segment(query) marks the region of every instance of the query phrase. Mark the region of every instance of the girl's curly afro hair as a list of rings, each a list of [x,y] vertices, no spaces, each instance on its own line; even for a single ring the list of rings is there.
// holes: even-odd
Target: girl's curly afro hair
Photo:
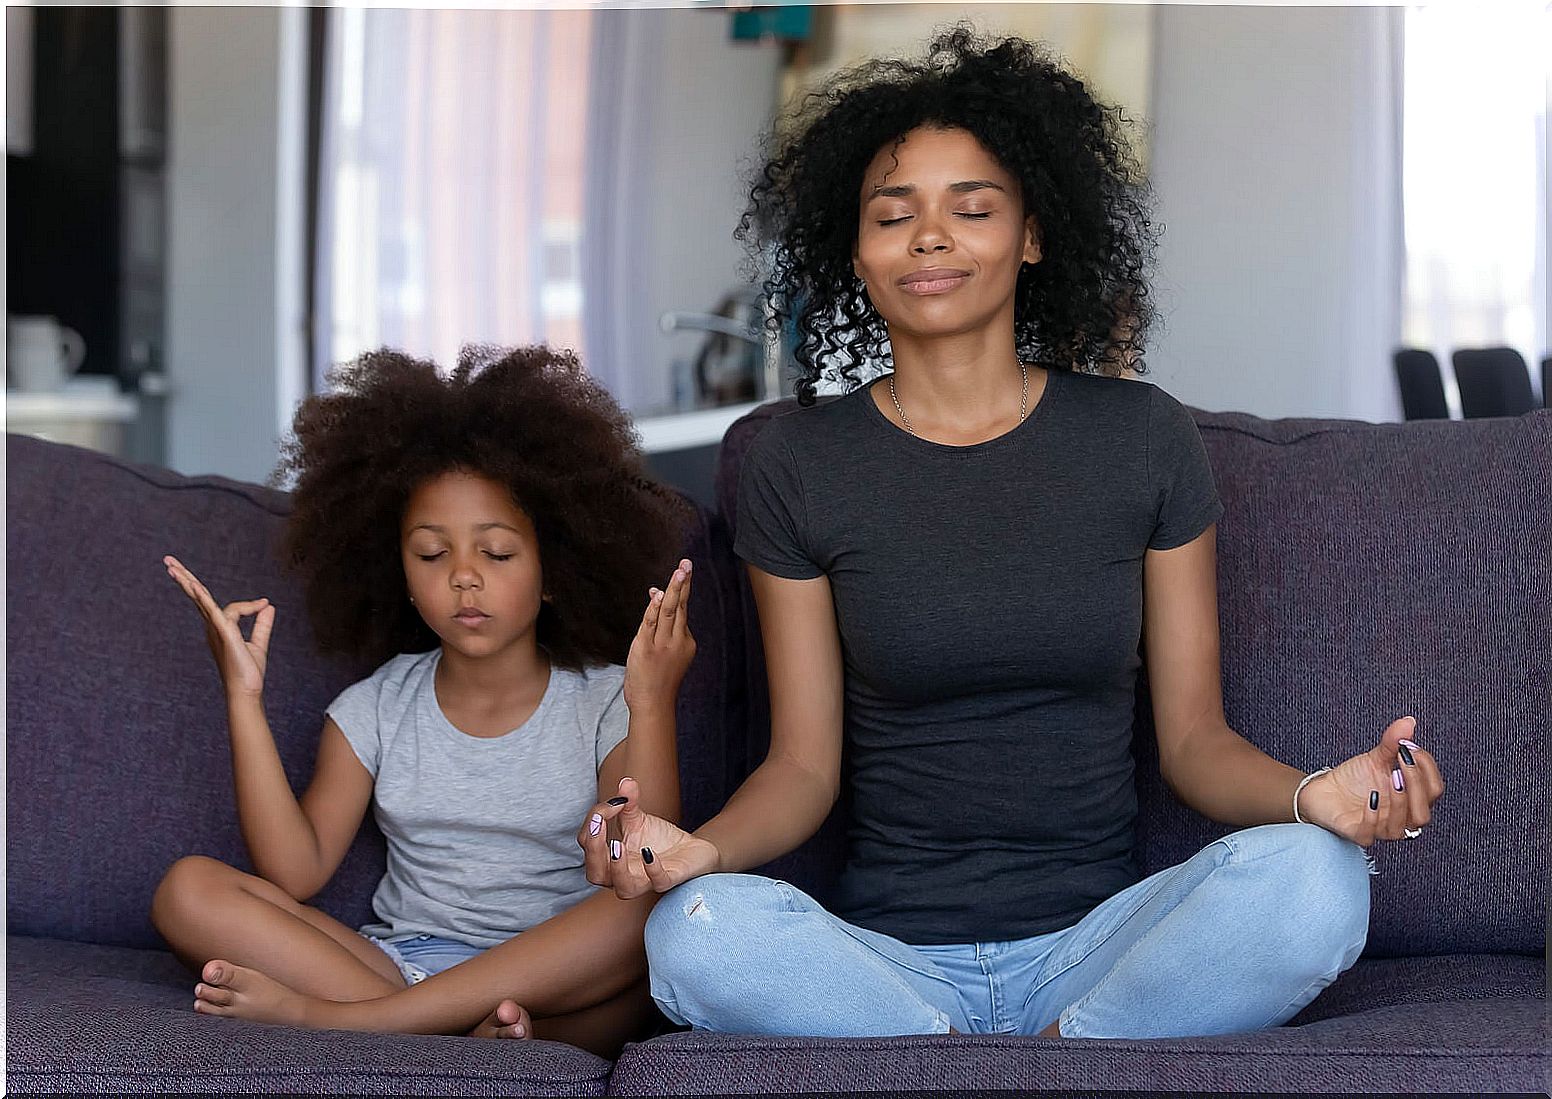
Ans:
[[[1014,36],[988,42],[963,23],[935,37],[922,60],[874,60],[839,73],[799,103],[753,186],[738,232],[765,271],[764,290],[773,306],[773,326],[797,322],[798,401],[811,405],[821,372],[837,372],[851,388],[863,383],[858,367],[889,365],[888,332],[852,268],[864,172],[875,155],[920,126],[956,128],[970,132],[1019,182],[1026,214],[1034,215],[1043,253],[1040,263],[1023,267],[1016,287],[1015,340],[1020,358],[1056,368],[1113,373],[1145,369],[1139,356],[1153,312],[1144,276],[1154,249],[1150,190],[1127,140],[1121,109],[1098,104],[1083,85],[1042,47]]]
[[[441,375],[433,364],[388,350],[375,351],[330,372],[332,391],[303,401],[282,451],[279,477],[295,476],[292,511],[282,550],[303,581],[312,626],[322,648],[382,662],[396,653],[432,650],[440,641],[409,602],[401,561],[400,524],[409,496],[425,479],[458,469],[505,485],[536,528],[548,600],[537,623],[538,641],[561,668],[623,662],[652,584],[662,584],[676,561],[687,511],[679,497],[645,478],[630,421],[609,394],[586,374],[572,354],[535,346],[508,352],[468,346],[450,375]]]

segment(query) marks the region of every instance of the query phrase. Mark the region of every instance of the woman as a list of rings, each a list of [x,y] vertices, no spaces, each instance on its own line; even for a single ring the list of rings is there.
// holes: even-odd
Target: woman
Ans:
[[[1225,723],[1219,674],[1214,526],[1221,510],[1199,435],[1183,406],[1152,386],[1114,376],[1135,366],[1151,312],[1143,272],[1152,245],[1145,186],[1121,136],[1121,119],[1033,46],[1014,38],[986,45],[962,27],[936,40],[922,63],[874,62],[840,75],[807,103],[755,186],[743,230],[777,258],[766,288],[776,302],[796,303],[800,403],[810,406],[823,371],[852,388],[846,397],[773,420],[748,453],[740,489],[737,541],[759,608],[771,692],[771,752],[716,817],[692,835],[630,807],[622,860],[589,841],[589,874],[624,897],[668,891],[647,924],[653,998],[675,1020],[715,1031],[846,1036],[958,1031],[1139,1038],[1244,1031],[1283,1023],[1356,959],[1367,935],[1368,879],[1362,845],[1417,834],[1444,786],[1409,717],[1353,741],[1369,750],[1311,776],[1268,757]],[[1139,881],[1131,847],[1136,806],[1129,746],[1140,642],[1147,662],[1163,777],[1187,805],[1238,830],[1181,865]],[[832,911],[789,885],[742,873],[798,846],[824,821],[844,782],[851,797],[847,860]],[[883,359],[893,371],[862,385],[863,367]]]

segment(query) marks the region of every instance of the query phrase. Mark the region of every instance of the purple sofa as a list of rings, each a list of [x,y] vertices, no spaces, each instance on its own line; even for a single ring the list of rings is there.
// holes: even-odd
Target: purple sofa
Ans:
[[[1544,741],[1552,705],[1552,413],[1516,419],[1383,425],[1198,413],[1227,511],[1219,529],[1224,678],[1230,722],[1282,759],[1311,768],[1363,746],[1391,715],[1416,713],[1421,741],[1440,756],[1451,786],[1423,840],[1381,847],[1367,955],[1287,1027],[1248,1037],[1140,1042],[971,1037],[830,1040],[670,1034],[628,1047],[614,1065],[561,1044],[314,1032],[199,1017],[190,1010],[192,980],[161,946],[146,917],[153,885],[173,859],[194,852],[245,863],[231,805],[224,708],[195,614],[158,564],[176,551],[223,597],[268,594],[280,608],[269,673],[269,715],[293,783],[305,782],[322,710],[336,691],[366,670],[315,655],[296,588],[278,569],[273,545],[288,504],[284,493],[216,478],[190,478],[36,440],[9,436],[7,555],[8,1088],[15,1093],[146,1094],[206,1092],[421,1095],[628,1095],[1021,1089],[1234,1091],[1539,1092],[1546,1088],[1545,886],[1548,831]],[[698,578],[691,620],[700,648],[680,701],[685,814],[692,825],[711,814],[766,748],[768,711],[754,607],[729,543],[738,464],[771,408],[735,424],[722,447],[718,513],[698,512],[688,549]],[[1138,697],[1139,847],[1145,871],[1180,860],[1220,831],[1174,801],[1157,779],[1144,683]],[[381,840],[368,825],[318,903],[346,921],[363,919],[382,860]],[[844,822],[838,812],[815,839],[769,869],[822,895],[837,865]]]

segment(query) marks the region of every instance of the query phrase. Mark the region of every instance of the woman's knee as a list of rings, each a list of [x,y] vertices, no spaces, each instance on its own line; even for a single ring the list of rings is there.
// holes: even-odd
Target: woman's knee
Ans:
[[[1270,904],[1284,935],[1309,939],[1308,947],[1340,954],[1344,966],[1355,960],[1366,940],[1370,903],[1370,874],[1364,852],[1357,845],[1318,826],[1303,824],[1279,824],[1250,829],[1225,838],[1243,864],[1262,870]]]
[[[727,964],[728,954],[761,923],[762,917],[777,910],[783,903],[775,880],[748,874],[711,874],[690,880],[664,894],[654,908],[645,927],[645,945],[654,983],[683,976],[686,972],[703,966],[713,970]]]

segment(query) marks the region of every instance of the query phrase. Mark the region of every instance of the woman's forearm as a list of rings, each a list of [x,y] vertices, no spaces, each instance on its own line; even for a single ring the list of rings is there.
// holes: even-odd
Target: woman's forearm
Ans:
[[[1292,797],[1305,773],[1271,758],[1225,724],[1199,729],[1183,739],[1170,757],[1161,758],[1161,770],[1167,783],[1185,804],[1215,821],[1241,827],[1293,821]]]
[[[230,697],[228,707],[234,790],[240,830],[257,873],[298,899],[306,899],[323,886],[318,872],[320,857],[316,835],[286,777],[260,696]]]
[[[839,785],[787,758],[773,755],[767,758],[734,793],[722,811],[695,832],[716,846],[720,855],[720,871],[737,872],[757,867],[796,848],[817,832],[834,805]]]

